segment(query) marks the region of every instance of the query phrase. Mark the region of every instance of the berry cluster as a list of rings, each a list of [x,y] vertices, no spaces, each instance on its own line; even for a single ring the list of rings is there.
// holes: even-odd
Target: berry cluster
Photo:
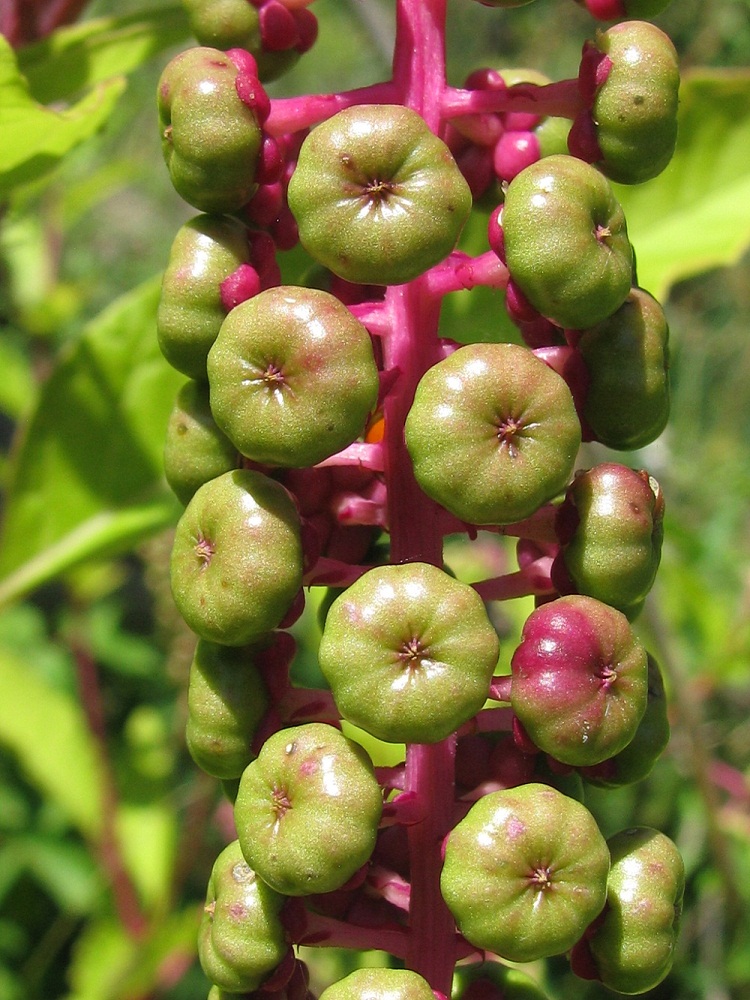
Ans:
[[[615,786],[643,779],[666,744],[668,727],[661,673],[632,630],[659,564],[664,500],[651,475],[615,461],[577,470],[582,440],[622,450],[642,447],[661,433],[668,415],[667,326],[660,305],[639,286],[624,214],[607,179],[636,183],[661,172],[674,148],[678,77],[675,50],[663,32],[647,21],[621,21],[585,43],[578,77],[555,84],[529,71],[479,69],[458,89],[445,82],[445,0],[397,0],[393,78],[356,91],[270,100],[260,82],[278,74],[313,43],[317,26],[305,0],[184,0],[200,45],[174,58],[158,83],[164,156],[177,192],[201,213],[178,232],[164,278],[157,333],[165,358],[189,378],[175,402],[165,452],[166,478],[185,507],[173,541],[172,582],[175,603],[198,639],[190,677],[187,744],[198,765],[221,780],[234,805],[237,839],[216,859],[199,940],[212,1000],[240,994],[306,1000],[309,982],[295,944],[384,949],[409,970],[361,970],[324,991],[326,1000],[492,996],[538,995],[522,974],[504,964],[567,954],[575,972],[624,993],[641,993],[661,981],[671,968],[684,879],[674,844],[654,829],[629,829],[606,841],[584,803],[585,783]],[[437,335],[443,298],[482,285],[497,289],[518,329],[517,343],[459,343]],[[468,585],[443,564],[444,536],[481,530],[517,538],[518,570]],[[308,587],[327,587],[318,660],[329,690],[307,690],[289,681],[296,645],[288,629],[302,613]],[[525,596],[537,604],[507,665],[486,604]],[[457,248],[462,228],[479,199],[494,198],[485,252],[473,257]],[[384,769],[342,731],[342,720],[385,742],[407,746],[403,765]],[[310,287],[283,285],[276,254],[299,241],[312,260]],[[651,16],[663,3],[589,2],[599,17]],[[530,0],[479,0],[492,7],[514,7]]]

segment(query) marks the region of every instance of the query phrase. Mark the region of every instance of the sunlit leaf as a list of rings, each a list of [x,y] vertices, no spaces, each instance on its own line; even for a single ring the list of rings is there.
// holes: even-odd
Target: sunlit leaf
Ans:
[[[158,349],[154,330],[160,283],[155,278],[117,300],[97,318],[49,378],[15,459],[0,542],[0,604],[15,599],[87,558],[121,550],[176,519],[179,509],[163,482],[161,459],[166,424],[181,377],[166,364]]]
[[[697,70],[686,75],[681,85],[678,141],[674,159],[660,176],[643,185],[630,187],[617,186],[617,194],[626,212],[629,232],[636,251],[640,284],[662,300],[673,283],[715,267],[736,263],[750,243],[750,71]]]
[[[43,176],[57,166],[61,158],[79,143],[89,138],[105,125],[116,102],[124,90],[125,80],[120,77],[114,77],[99,85],[75,104],[63,111],[53,110],[42,106],[31,96],[25,79],[18,69],[14,52],[6,40],[0,35],[0,165],[0,198],[5,197],[15,186],[29,182]]]
[[[98,18],[58,30],[40,41],[21,50],[18,56],[20,66],[36,99],[44,103],[61,100],[119,74],[127,74],[161,51],[188,38],[189,30],[186,14],[180,4],[119,16]]]
[[[90,838],[99,834],[101,822],[102,772],[95,745],[81,708],[72,697],[48,685],[27,668],[23,662],[0,649],[0,704],[7,707],[0,715],[0,745],[14,754],[28,779],[42,794],[56,803],[75,826]]]
[[[176,816],[173,808],[165,801],[141,804],[122,803],[118,811],[117,830],[123,859],[143,902],[150,909],[167,902],[175,856],[176,830]]]

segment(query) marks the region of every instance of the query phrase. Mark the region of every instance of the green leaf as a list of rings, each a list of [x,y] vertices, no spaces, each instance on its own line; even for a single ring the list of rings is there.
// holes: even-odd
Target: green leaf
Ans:
[[[126,866],[142,901],[149,911],[168,902],[174,865],[177,834],[177,818],[172,805],[164,800],[142,804],[122,802],[118,810],[116,825],[121,852]]]
[[[750,71],[697,70],[686,74],[681,85],[678,140],[675,155],[667,169],[657,178],[641,186],[615,188],[626,214],[629,232],[636,251],[639,283],[658,298],[664,299],[673,283],[708,270],[737,263],[750,241]]]
[[[161,457],[167,421],[182,376],[168,366],[159,352],[155,331],[155,318],[159,295],[160,281],[154,278],[116,301],[91,323],[84,336],[62,360],[42,390],[40,401],[14,460],[0,542],[0,605],[15,599],[88,558],[118,552],[178,519],[179,507],[163,482]]]
[[[81,708],[72,697],[51,687],[33,673],[19,660],[0,648],[0,704],[5,708],[0,714],[0,743],[16,756],[29,781],[42,793],[61,808],[71,823],[91,839],[100,833],[103,776],[96,747]]]
[[[101,881],[90,852],[81,844],[70,839],[61,839],[57,834],[51,835],[28,833],[9,840],[0,853],[0,871],[4,868],[15,869],[17,879],[24,872],[29,873],[54,901],[60,909],[69,913],[84,914],[91,910],[102,888]]]
[[[5,197],[15,187],[43,176],[56,167],[62,157],[77,145],[97,132],[107,121],[116,102],[124,90],[125,79],[113,78],[101,84],[74,105],[62,111],[47,109],[35,101],[29,92],[27,82],[18,70],[15,53],[6,40],[0,36],[0,146],[0,198]]]
[[[21,50],[18,55],[20,69],[26,75],[32,93],[42,104],[61,100],[119,74],[128,74],[157,53],[190,37],[190,32],[186,15],[180,4],[119,16],[98,18],[57,30],[44,39]]]

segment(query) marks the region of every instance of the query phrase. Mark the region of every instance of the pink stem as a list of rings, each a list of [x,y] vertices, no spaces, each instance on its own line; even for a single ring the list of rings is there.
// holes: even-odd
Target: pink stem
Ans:
[[[553,593],[554,589],[549,576],[553,559],[549,556],[544,556],[527,565],[524,569],[473,584],[473,587],[485,601],[499,601],[512,599],[520,597]]]
[[[518,84],[505,90],[470,90],[446,88],[443,95],[442,106],[443,115],[448,119],[465,115],[492,112],[522,112],[563,117],[573,119],[587,106],[580,93],[577,78],[560,81],[542,86],[530,83]]]
[[[338,723],[340,719],[340,713],[330,692],[325,690],[289,687],[278,703],[277,708],[281,717],[291,723],[297,724],[303,721],[320,721]]]
[[[345,92],[273,99],[271,103],[271,112],[264,126],[265,131],[274,136],[296,132],[314,125],[349,107],[364,104],[390,104],[398,102],[398,95],[391,80]]]
[[[499,289],[503,289],[507,286],[509,278],[508,270],[493,251],[488,251],[480,256],[472,258],[465,254],[455,252],[444,262],[433,268],[427,275],[427,282],[429,290],[433,295],[442,296],[450,292],[469,290],[481,285]]]
[[[362,927],[308,911],[305,930],[299,939],[295,943],[310,946],[336,947],[357,950],[367,950],[376,949],[386,951],[403,960],[407,954],[408,930],[396,926],[384,927]]]
[[[498,708],[494,709],[485,709],[459,729],[457,733],[458,737],[485,732],[505,732],[511,730],[513,714],[510,708]]]
[[[493,676],[489,692],[489,697],[494,700],[506,703],[510,703],[510,696],[512,679],[511,675]]]
[[[102,870],[111,885],[116,912],[125,932],[134,939],[140,939],[147,929],[146,919],[141,909],[136,890],[124,863],[116,833],[117,802],[118,796],[107,744],[106,722],[97,666],[88,649],[81,644],[73,642],[72,649],[76,665],[80,697],[89,728],[97,748],[103,774],[102,813],[102,828],[98,845]]]
[[[315,468],[320,468],[340,466],[355,466],[379,472],[383,471],[384,465],[381,445],[377,443],[354,442],[343,450],[319,463]]]

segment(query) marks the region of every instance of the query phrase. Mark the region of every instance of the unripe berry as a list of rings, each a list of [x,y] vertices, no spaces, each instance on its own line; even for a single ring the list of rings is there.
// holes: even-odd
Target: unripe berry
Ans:
[[[249,200],[255,188],[255,168],[262,142],[262,133],[256,111],[240,98],[237,88],[240,72],[230,57],[218,49],[201,47],[188,50],[175,57],[164,70],[158,85],[158,100],[163,152],[174,187],[183,199],[201,211],[221,213],[236,210]]]
[[[633,261],[624,215],[606,179],[594,168],[571,156],[553,155],[529,166],[514,178],[507,190],[502,216],[506,261],[512,278],[535,308],[559,326],[576,329],[589,327],[611,315],[623,302],[631,289]]]
[[[427,981],[415,972],[403,969],[375,968],[362,968],[352,973],[327,988],[321,995],[320,1000],[435,1000],[434,994]]]
[[[255,662],[259,650],[247,647],[230,647],[199,640],[190,670],[186,743],[193,760],[206,772],[221,779],[239,778],[245,768],[255,757],[252,746],[256,730],[268,705],[267,690]]]
[[[217,426],[210,409],[208,388],[207,384],[190,381],[180,389],[168,422],[164,453],[164,471],[168,484],[183,505],[187,504],[201,485],[236,467],[238,457],[236,448]]]
[[[382,809],[382,795],[370,760],[363,748],[329,725],[314,723],[275,732],[265,743],[258,757],[243,773],[235,804],[235,821],[244,857],[269,885],[288,895],[304,895],[334,891],[348,881],[372,854]]]
[[[562,953],[573,946],[604,906],[610,860],[606,844],[593,817],[584,806],[546,785],[530,784],[489,794],[477,801],[448,837],[441,880],[441,892],[463,934],[472,944],[514,962],[527,962]]]
[[[553,568],[553,581],[564,581],[558,588],[561,592],[585,594],[616,608],[632,618],[638,613],[654,581],[661,555],[664,503],[660,485],[645,472],[639,472],[615,463],[604,463],[576,476],[557,515],[558,535],[562,548]]]
[[[577,343],[590,377],[584,410],[586,420],[597,440],[611,448],[632,450],[643,447],[657,438],[666,425],[669,413],[668,346],[669,329],[663,310],[657,301],[643,289],[633,288],[620,308],[609,317],[584,332]]]
[[[208,356],[211,407],[216,421],[241,453],[261,464],[300,467],[314,465],[351,443],[364,429],[366,419],[378,400],[379,377],[368,332],[340,301],[325,291],[285,286],[264,291],[230,311]]]
[[[206,358],[227,312],[221,293],[222,284],[240,267],[251,260],[248,231],[238,220],[221,216],[201,215],[182,225],[174,240],[163,280],[157,316],[157,331],[160,349],[171,365],[191,378],[206,382]]]
[[[299,518],[291,497],[281,485],[260,473],[247,470],[235,470],[210,481],[196,492],[177,525],[171,561],[172,590],[176,605],[189,626],[202,638],[228,645],[244,645],[253,641],[280,625],[302,583],[302,555]]]
[[[289,949],[280,915],[285,898],[265,884],[248,865],[242,855],[238,842],[234,841],[224,849],[215,862],[208,885],[207,897],[199,933],[199,955],[202,968],[210,981],[231,994],[256,990],[282,960]]]
[[[521,643],[512,657],[511,705],[526,731],[536,745],[559,761],[576,767],[597,764],[622,750],[633,738],[646,709],[648,676],[646,652],[636,638],[625,616],[607,605],[588,597],[571,595],[542,605],[531,614],[524,626]]]
[[[462,520],[477,524],[504,524],[526,518],[565,487],[571,475],[581,433],[571,393],[560,376],[524,348],[510,344],[473,344],[460,349],[428,370],[419,383],[405,426],[406,442],[420,487],[431,497]]]
[[[434,743],[440,741],[481,710],[488,695],[489,684],[497,662],[499,642],[481,599],[473,589],[434,567],[420,562],[372,568],[336,599],[329,610],[319,652],[320,663],[342,717],[386,742]]]
[[[208,46],[223,50],[238,48],[246,49],[254,54],[260,51],[261,41],[259,18],[256,6],[246,0],[180,0],[188,16],[191,31],[201,46]]]
[[[624,830],[608,840],[612,863],[607,885],[607,904],[602,921],[596,926],[587,943],[600,979],[609,988],[628,995],[639,994],[652,989],[662,981],[671,969],[682,906],[685,876],[682,858],[672,841],[661,832],[645,827]]]
[[[451,253],[472,206],[471,193],[449,150],[416,112],[398,105],[362,105],[343,110],[315,128],[303,144],[288,189],[289,205],[298,223],[301,242],[311,256],[347,281],[369,284],[401,284],[416,277]]]
[[[673,155],[677,133],[677,113],[679,82],[678,56],[668,36],[653,24],[643,21],[620,22],[599,35],[592,47],[609,63],[606,79],[596,90],[590,114],[594,123],[596,139],[601,155],[596,162],[606,175],[617,182],[630,184],[641,183],[658,175],[666,167]]]

